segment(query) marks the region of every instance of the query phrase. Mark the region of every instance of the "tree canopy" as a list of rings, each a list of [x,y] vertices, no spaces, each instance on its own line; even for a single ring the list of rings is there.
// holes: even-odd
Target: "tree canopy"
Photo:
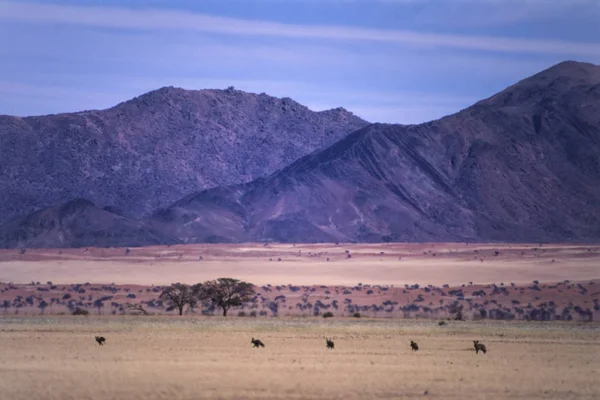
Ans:
[[[186,305],[193,307],[196,303],[196,294],[192,287],[186,284],[178,283],[171,284],[171,286],[164,288],[159,298],[166,303],[168,312],[169,310],[178,309],[179,315],[183,315],[183,312]]]
[[[248,302],[255,293],[253,284],[235,279],[231,278],[218,278],[218,279],[202,283],[195,286],[195,291],[199,299],[203,301],[209,301],[215,306],[220,307],[223,311],[223,316],[227,316],[228,309],[241,306],[244,302]]]

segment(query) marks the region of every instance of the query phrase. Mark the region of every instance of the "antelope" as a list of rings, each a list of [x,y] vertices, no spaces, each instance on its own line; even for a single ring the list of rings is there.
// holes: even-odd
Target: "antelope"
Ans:
[[[418,349],[418,344],[415,342],[411,340],[410,343],[410,345],[412,349],[412,351],[418,351],[419,347]]]
[[[477,355],[481,350],[485,355],[487,351],[487,350],[485,345],[477,340],[474,340],[474,347]]]
[[[334,343],[331,339],[325,338],[326,342],[326,348],[329,349],[334,349]]]

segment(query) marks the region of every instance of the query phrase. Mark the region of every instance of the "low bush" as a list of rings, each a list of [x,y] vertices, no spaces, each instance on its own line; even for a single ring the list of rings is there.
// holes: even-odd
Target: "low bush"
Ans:
[[[89,311],[83,308],[77,307],[70,313],[73,315],[83,315],[85,316],[89,315]]]

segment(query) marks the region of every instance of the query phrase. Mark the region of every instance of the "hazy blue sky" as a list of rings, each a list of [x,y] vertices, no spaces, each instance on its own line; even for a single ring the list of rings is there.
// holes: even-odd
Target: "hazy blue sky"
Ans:
[[[342,106],[371,121],[413,123],[433,119],[459,110],[482,98],[487,97],[520,79],[567,59],[600,63],[600,0],[197,0],[112,0],[106,1],[0,0],[0,114],[29,115],[108,107],[150,90],[169,85],[190,89],[235,87],[239,89],[292,98],[316,110]]]

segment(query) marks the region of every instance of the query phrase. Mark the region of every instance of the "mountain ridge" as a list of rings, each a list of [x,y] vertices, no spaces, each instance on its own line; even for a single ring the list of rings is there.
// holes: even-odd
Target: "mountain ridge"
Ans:
[[[96,203],[117,208],[137,218],[169,204],[193,191],[251,180],[271,173],[313,151],[326,146],[368,123],[342,108],[316,112],[288,98],[281,99],[262,94],[247,93],[233,89],[188,91],[166,86],[106,109],[28,117],[0,116],[0,188],[0,223],[35,210],[80,197],[87,198]]]
[[[40,248],[49,247],[54,248],[87,247],[133,247],[145,245],[168,245],[180,243],[176,238],[169,237],[142,222],[130,219],[98,207],[89,200],[78,198],[65,203],[39,210],[29,215],[13,219],[0,227],[0,247],[9,248]]]
[[[218,231],[215,215],[220,213],[229,230],[218,235],[226,238],[228,232],[237,232],[228,241],[387,241],[474,241],[524,241],[599,240],[600,229],[594,228],[600,220],[599,190],[594,187],[600,180],[600,123],[595,116],[600,114],[600,67],[588,64],[562,63],[524,80],[460,112],[438,120],[416,125],[372,124],[347,136],[325,150],[312,153],[268,177],[226,190],[200,192],[174,204],[162,215],[178,215],[186,221],[185,228],[176,220],[165,221],[156,215],[153,223],[185,241],[202,241],[201,235]],[[582,70],[586,80],[569,77],[568,70],[573,67]],[[227,207],[219,208],[219,204],[236,204],[235,219]],[[210,224],[202,224],[202,217],[211,214]],[[562,205],[562,211],[557,212],[555,203]]]

